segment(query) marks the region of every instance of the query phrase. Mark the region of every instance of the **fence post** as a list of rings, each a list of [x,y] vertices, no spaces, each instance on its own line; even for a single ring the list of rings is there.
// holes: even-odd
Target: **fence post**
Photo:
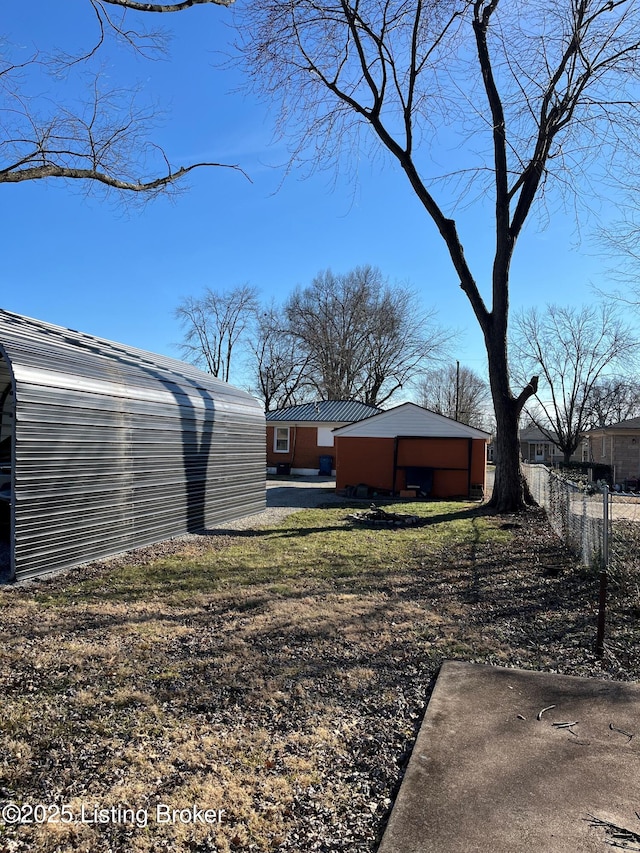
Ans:
[[[603,534],[602,563],[601,567],[605,572],[608,568],[609,562],[609,489],[607,483],[603,487]]]
[[[604,654],[604,642],[606,607],[607,575],[607,571],[609,563],[609,490],[606,484],[603,487],[603,532],[602,557],[600,577],[598,621],[597,629],[596,650],[596,657],[601,658]]]

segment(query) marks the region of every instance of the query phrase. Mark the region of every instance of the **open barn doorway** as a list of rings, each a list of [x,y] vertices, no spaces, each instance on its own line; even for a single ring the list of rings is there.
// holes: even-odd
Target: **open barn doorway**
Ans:
[[[0,578],[8,576],[11,566],[11,523],[13,446],[14,416],[14,400],[12,379],[8,364],[0,354]]]

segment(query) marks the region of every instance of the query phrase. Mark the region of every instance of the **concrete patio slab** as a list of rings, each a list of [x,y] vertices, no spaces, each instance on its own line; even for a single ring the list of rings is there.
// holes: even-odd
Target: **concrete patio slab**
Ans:
[[[626,850],[640,850],[640,733],[640,684],[608,681],[449,661],[443,664],[387,828],[377,853],[587,853],[610,850],[613,842]],[[638,835],[615,838],[605,824],[596,824],[591,818],[625,828]]]

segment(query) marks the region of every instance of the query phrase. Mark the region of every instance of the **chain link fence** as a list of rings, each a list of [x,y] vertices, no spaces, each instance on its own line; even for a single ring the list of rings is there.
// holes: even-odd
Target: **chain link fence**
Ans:
[[[606,567],[613,580],[630,591],[634,590],[636,597],[640,597],[640,496],[613,493],[609,493],[609,532]]]
[[[545,509],[549,521],[553,529],[572,551],[580,557],[584,565],[600,568],[604,568],[606,559],[605,514],[606,504],[602,492],[590,493],[578,483],[565,479],[543,465],[523,464],[523,471],[533,497],[537,503]]]
[[[597,569],[606,569],[612,578],[640,581],[640,495],[611,491],[605,484],[591,484],[575,482],[541,465],[525,464],[523,471],[533,497],[545,510],[551,526],[573,552],[579,556],[584,565]]]
[[[596,654],[601,658],[605,653],[605,625],[607,609],[612,607],[615,613],[626,611],[640,612],[640,495],[611,491],[605,483],[576,482],[541,465],[523,464],[523,471],[533,497],[545,510],[552,528],[573,552],[580,557],[583,564],[599,572],[599,597]],[[613,592],[612,601],[608,604],[607,587]]]

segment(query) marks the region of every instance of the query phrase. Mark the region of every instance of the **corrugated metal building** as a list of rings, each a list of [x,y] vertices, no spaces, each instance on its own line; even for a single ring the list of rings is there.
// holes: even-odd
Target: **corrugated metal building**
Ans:
[[[486,433],[411,403],[405,403],[364,420],[334,431],[336,450],[336,489],[342,491],[350,487],[367,486],[374,491],[408,496],[453,497],[481,497],[484,493],[486,481],[486,446],[490,436]]]
[[[260,511],[265,507],[265,417],[260,405],[253,397],[181,362],[0,310],[0,539],[9,544],[11,576],[18,579],[85,562],[190,532],[200,532],[215,524]]]

